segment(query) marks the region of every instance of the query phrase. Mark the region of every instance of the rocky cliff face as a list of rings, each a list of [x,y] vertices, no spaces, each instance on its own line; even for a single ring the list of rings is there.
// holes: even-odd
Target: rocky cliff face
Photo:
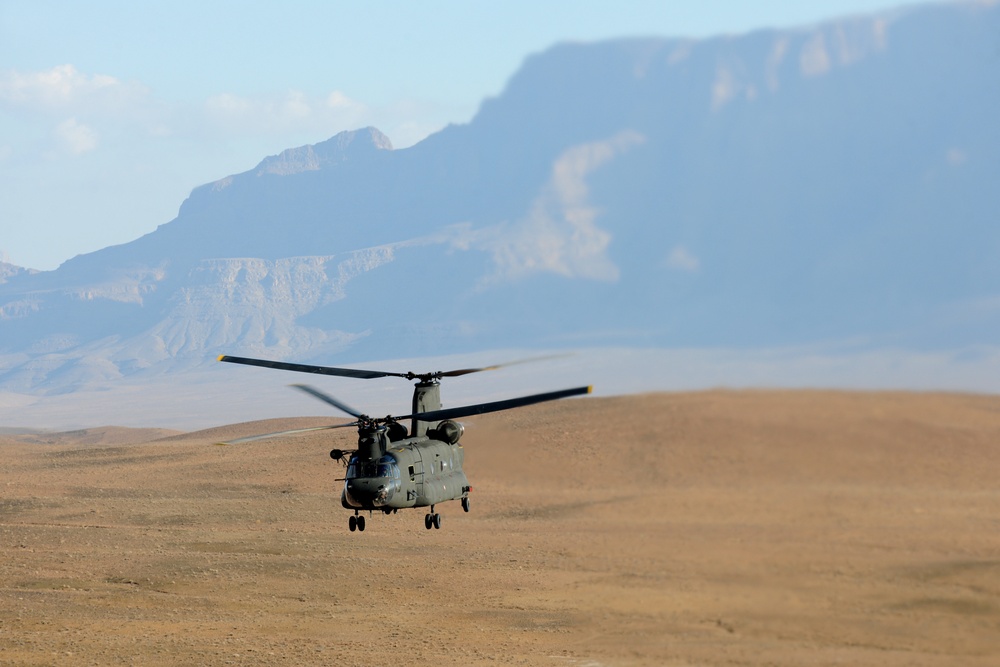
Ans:
[[[175,219],[136,241],[72,259],[56,271],[33,274],[0,266],[0,387],[57,392],[136,373],[160,373],[207,362],[222,352],[327,362],[508,347],[603,345],[767,347],[823,343],[951,349],[995,343],[1000,326],[1000,200],[995,183],[1000,169],[996,35],[1000,33],[1000,6],[994,3],[934,5],[796,30],[694,41],[651,39],[560,45],[528,59],[500,97],[486,101],[471,124],[447,128],[413,147],[398,151],[373,127],[267,157],[254,169],[195,189]]]
[[[103,323],[106,330],[88,340],[72,317],[49,329],[43,337],[24,340],[29,345],[0,359],[13,366],[1,377],[6,389],[24,392],[43,386],[59,391],[102,382],[140,371],[158,373],[201,363],[217,351],[239,347],[252,353],[285,358],[320,353],[334,355],[368,333],[364,328],[323,328],[300,325],[297,319],[345,298],[350,280],[393,260],[393,247],[354,251],[340,256],[302,257],[273,260],[242,258],[204,260],[193,266],[181,280],[167,279],[167,270],[142,272],[101,283],[65,288],[55,297],[9,302],[3,315],[8,332],[38,316],[58,298],[76,312],[114,304],[112,319]],[[129,329],[139,330],[128,336]]]
[[[269,174],[286,176],[308,171],[316,171],[342,163],[350,162],[357,163],[370,157],[376,151],[393,149],[391,140],[375,128],[369,127],[363,130],[338,134],[325,142],[285,150],[281,154],[264,159],[252,172],[257,177]],[[232,177],[220,182],[214,186],[221,189],[223,183],[231,183]]]

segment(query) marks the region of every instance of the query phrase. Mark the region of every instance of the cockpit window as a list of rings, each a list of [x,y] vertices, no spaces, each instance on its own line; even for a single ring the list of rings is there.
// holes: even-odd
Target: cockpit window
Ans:
[[[398,467],[395,461],[392,457],[387,456],[380,458],[378,462],[369,461],[360,461],[356,457],[352,457],[349,463],[346,475],[346,479],[384,477],[399,477]]]
[[[377,466],[377,477],[399,477],[399,470],[396,461],[393,457],[387,455],[379,459]]]

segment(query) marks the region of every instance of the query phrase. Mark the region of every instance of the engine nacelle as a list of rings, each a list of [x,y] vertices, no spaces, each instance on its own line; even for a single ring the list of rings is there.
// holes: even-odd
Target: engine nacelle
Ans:
[[[404,425],[397,422],[392,422],[387,425],[387,433],[390,442],[396,442],[407,438],[409,434],[406,427]]]
[[[464,427],[461,423],[450,420],[445,420],[438,424],[433,433],[433,437],[452,445],[457,444],[464,433]]]

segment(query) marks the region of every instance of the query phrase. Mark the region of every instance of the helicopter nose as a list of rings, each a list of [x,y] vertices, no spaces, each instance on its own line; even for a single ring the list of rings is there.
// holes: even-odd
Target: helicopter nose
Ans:
[[[376,479],[355,479],[347,481],[346,493],[356,504],[365,507],[381,507],[388,503],[392,495],[392,489],[384,479],[374,478]]]

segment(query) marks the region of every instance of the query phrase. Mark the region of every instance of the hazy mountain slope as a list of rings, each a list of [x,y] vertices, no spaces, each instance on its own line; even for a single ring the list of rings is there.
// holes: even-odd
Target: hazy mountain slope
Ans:
[[[409,149],[397,150],[373,127],[267,158],[254,169],[195,189],[175,219],[134,242],[78,257],[51,272],[10,274],[0,286],[0,385],[21,390],[63,390],[136,372],[164,371],[207,361],[220,351],[335,361],[512,346],[621,345],[758,347],[845,340],[875,345],[957,347],[995,343],[1000,329],[1000,144],[1000,7],[995,3],[932,5],[801,29],[702,40],[644,39],[558,46],[529,58],[499,97],[485,101],[472,123],[449,127]]]

